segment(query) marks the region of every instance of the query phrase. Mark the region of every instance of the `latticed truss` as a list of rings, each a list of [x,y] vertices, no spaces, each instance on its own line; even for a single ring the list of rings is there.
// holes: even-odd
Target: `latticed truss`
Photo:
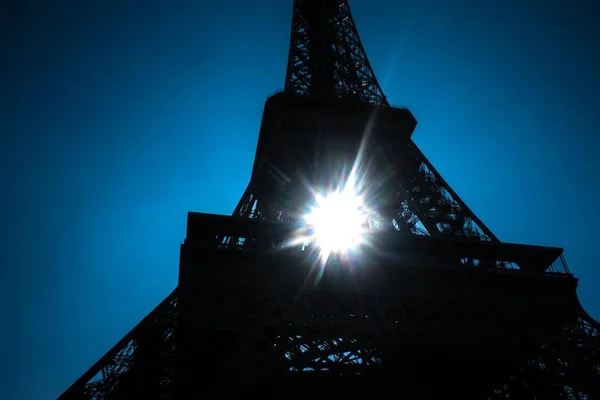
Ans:
[[[538,328],[531,320],[518,315],[518,306],[500,315],[495,304],[441,300],[432,293],[430,298],[412,297],[395,289],[385,293],[373,290],[360,294],[316,285],[293,293],[255,281],[252,285],[229,282],[217,284],[218,269],[192,295],[180,286],[64,393],[61,399],[174,398],[184,369],[197,368],[198,379],[203,369],[220,369],[203,385],[192,380],[191,387],[211,398],[250,393],[258,383],[277,384],[297,376],[327,376],[327,383],[334,377],[360,378],[385,375],[391,384],[423,390],[422,381],[445,397],[503,399],[512,398],[589,400],[600,397],[600,341],[598,324],[576,306],[567,318],[544,321],[552,327]],[[292,25],[285,92],[307,97],[390,107],[365,54],[347,0],[294,0]],[[456,194],[410,138],[405,147],[397,149],[398,168],[394,186],[387,187],[387,198],[375,208],[369,224],[374,231],[393,236],[389,228],[423,240],[458,238],[478,246],[503,245]],[[486,271],[501,280],[516,273],[537,274],[549,279],[572,279],[562,256],[553,263],[533,271],[522,268],[524,259],[488,258],[455,253],[448,264],[463,270]],[[252,179],[232,216],[244,219],[290,222],[297,217],[283,209],[273,209],[273,198],[263,198],[266,180]],[[215,248],[223,254],[252,255],[260,243],[272,255],[281,249],[277,241],[261,240],[251,234],[219,230],[205,235],[204,249]],[[237,336],[230,346],[233,350],[220,353],[209,338],[198,344],[200,356],[195,365],[180,365],[179,357],[190,344],[188,327],[196,333],[234,331]],[[227,260],[213,254],[210,259],[197,261],[197,268],[228,268]],[[240,269],[256,267],[256,263],[234,265]],[[444,378],[447,386],[430,384]],[[213,365],[206,367],[209,352]],[[371,395],[377,386],[371,386],[367,395]]]
[[[173,356],[175,345],[173,334],[177,325],[176,312],[177,297],[175,291],[160,304],[83,375],[59,398],[64,399],[91,399],[95,400],[129,398],[172,398],[173,386]]]
[[[254,320],[253,329],[244,333],[246,346],[239,349],[226,363],[228,373],[214,383],[216,387],[206,388],[211,392],[226,392],[233,394],[251,390],[256,381],[271,374],[322,373],[359,377],[391,369],[410,370],[417,354],[410,355],[410,347],[429,345],[478,346],[477,340],[489,341],[481,347],[496,353],[504,351],[516,361],[516,368],[497,376],[498,385],[489,384],[488,398],[592,399],[600,394],[597,383],[600,376],[600,338],[597,325],[583,314],[547,338],[523,331],[525,340],[536,343],[535,351],[526,353],[514,340],[507,348],[493,341],[508,333],[493,328],[498,321],[476,308],[442,305],[435,302],[385,295],[358,296],[354,293],[342,293],[326,290],[308,290],[293,298],[254,287],[218,287],[204,294],[212,298],[219,292],[223,301],[216,304],[206,301],[204,309],[198,316],[201,322],[227,315]],[[164,302],[67,391],[62,398],[111,399],[151,393],[147,398],[172,398],[173,384],[173,318],[176,302],[174,293],[168,302]],[[151,359],[141,344],[149,332],[156,332],[162,341],[155,343]],[[470,371],[473,367],[494,371],[495,365],[462,365],[463,355],[455,355],[456,371]],[[232,387],[230,380],[243,381],[246,385]],[[157,321],[158,314],[169,317],[162,322]],[[497,363],[504,359],[497,354],[492,354]],[[523,351],[525,357],[521,362],[518,351]],[[413,377],[427,381],[427,375]],[[475,377],[464,376],[465,382]]]
[[[177,289],[70,388],[62,398],[172,398],[177,384],[176,351],[185,352],[190,342],[181,342],[176,331],[185,315],[185,325],[199,333],[217,329],[217,333],[192,345],[212,354],[210,364],[218,361],[220,368],[215,378],[199,389],[208,394],[228,394],[233,398],[272,378],[287,379],[308,374],[322,374],[326,377],[372,377],[401,372],[405,378],[419,382],[429,379],[432,358],[438,368],[451,368],[445,379],[453,379],[457,385],[474,379],[479,383],[468,386],[482,396],[472,398],[504,398],[534,392],[537,399],[591,399],[598,395],[597,381],[600,377],[600,341],[598,325],[579,309],[556,314],[480,301],[477,295],[454,300],[445,300],[436,296],[422,297],[396,290],[395,284],[360,289],[354,285],[337,287],[333,278],[299,286],[292,281],[270,283],[261,276],[266,272],[252,260],[264,243],[253,249],[214,248],[206,233],[214,232],[214,227],[224,227],[223,231],[258,223],[219,216],[193,215],[188,222],[188,234],[182,255],[202,245],[213,249],[206,259],[185,259],[184,265],[199,273],[198,278]],[[208,338],[223,336],[223,330],[236,332],[231,344],[232,351],[212,351],[216,344]],[[469,292],[462,284],[462,273],[451,280],[446,277],[444,284],[459,292]],[[551,281],[562,280],[568,286],[572,278],[569,274],[552,274],[542,267],[539,271]],[[277,265],[306,283],[298,265],[281,265]],[[244,279],[230,282],[232,268],[247,272]],[[281,257],[280,252],[267,250],[264,262],[270,257]],[[447,393],[465,394],[463,389],[445,387]],[[503,271],[506,277],[519,276],[523,271]],[[413,265],[399,259],[399,270]],[[427,264],[419,264],[418,270],[428,274]],[[468,246],[490,246],[479,242],[469,242]],[[404,243],[416,252],[419,245]],[[306,252],[302,246],[287,251]],[[424,283],[430,292],[433,279]],[[432,238],[421,238],[422,243],[431,243]],[[503,279],[494,271],[492,279]],[[273,231],[274,237],[281,237],[280,231]],[[499,251],[508,245],[496,244]],[[296,255],[285,260],[301,260]],[[385,282],[392,280],[392,275],[386,275]],[[400,275],[394,281],[407,279]],[[202,368],[205,360],[196,362]],[[240,237],[232,231],[228,236]],[[485,370],[486,376],[476,375]],[[189,362],[184,369],[193,368]],[[419,252],[412,255],[417,261]]]
[[[286,92],[315,97],[357,100],[366,103],[389,107],[388,102],[373,72],[359,37],[347,0],[294,0],[289,54],[285,87]],[[402,188],[391,188],[392,197],[388,206],[393,208],[391,215],[374,215],[375,226],[387,226],[390,221],[397,230],[428,235],[452,235],[488,241],[499,241],[496,237],[474,214],[439,174],[411,139],[406,149],[397,149],[404,157],[403,175],[398,177],[402,182]],[[266,218],[265,212],[252,182],[233,214],[253,218]],[[285,220],[285,211],[277,215]],[[384,220],[391,217],[392,221]]]
[[[478,239],[486,241],[499,241],[496,237],[479,219],[453,190],[415,144],[411,140],[407,149],[407,167],[405,183],[412,204],[421,211],[422,219],[427,226],[430,235],[450,235]]]
[[[560,331],[550,337],[539,346],[537,354],[523,363],[508,376],[505,382],[501,385],[489,396],[489,400],[513,398],[581,400],[588,400],[600,398],[600,329],[597,323],[587,315],[582,314],[563,326]]]
[[[391,188],[395,193],[384,206],[392,211],[384,214],[375,209],[372,217],[371,226],[376,229],[382,227],[387,227],[391,224],[396,230],[421,235],[441,236],[448,235],[487,241],[498,242],[497,238],[470,209],[465,203],[453,190],[412,141],[410,141],[406,155],[406,170],[398,179],[403,182],[402,187]],[[266,211],[267,205],[263,204],[255,191],[255,182],[251,182],[232,215],[237,216],[260,219],[265,218],[270,214],[275,214],[278,221],[289,221],[291,217],[281,210],[277,212]]]
[[[375,104],[388,104],[371,67],[361,42],[347,1],[341,0],[316,1],[312,0],[294,0],[291,36],[285,87],[286,91],[304,95],[333,97],[338,98],[352,98]]]

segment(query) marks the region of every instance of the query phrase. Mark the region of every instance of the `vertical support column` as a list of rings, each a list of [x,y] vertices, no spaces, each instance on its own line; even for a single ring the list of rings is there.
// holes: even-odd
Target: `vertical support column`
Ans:
[[[311,75],[310,94],[314,96],[318,96],[325,99],[332,99],[336,97],[335,88],[335,62],[332,47],[336,38],[335,28],[334,24],[330,23],[331,19],[335,17],[339,11],[336,0],[305,0],[299,2],[301,5],[301,12],[307,24],[307,28],[309,40],[309,45],[310,63],[309,68]]]

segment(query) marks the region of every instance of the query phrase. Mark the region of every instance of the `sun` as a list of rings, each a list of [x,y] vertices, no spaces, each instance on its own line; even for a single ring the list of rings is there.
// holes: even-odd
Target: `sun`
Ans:
[[[355,249],[364,242],[364,234],[368,227],[367,213],[362,197],[356,194],[352,189],[333,191],[324,196],[318,194],[315,198],[315,204],[304,218],[310,229],[309,241],[315,243],[320,249],[321,258],[326,261],[332,253],[337,254],[343,254]]]

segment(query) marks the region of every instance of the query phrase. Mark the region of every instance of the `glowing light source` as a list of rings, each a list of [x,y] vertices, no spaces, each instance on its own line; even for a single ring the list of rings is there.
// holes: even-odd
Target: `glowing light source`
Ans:
[[[364,238],[363,234],[368,227],[366,208],[361,197],[355,194],[353,190],[344,190],[331,192],[325,196],[316,195],[316,204],[305,217],[305,221],[311,229],[310,241],[315,243],[320,249],[321,257],[326,261],[331,253],[343,253],[355,248],[363,242]]]

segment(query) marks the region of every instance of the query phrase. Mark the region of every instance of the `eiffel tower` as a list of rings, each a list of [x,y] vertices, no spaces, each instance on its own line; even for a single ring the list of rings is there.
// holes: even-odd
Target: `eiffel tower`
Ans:
[[[231,217],[188,212],[186,237],[181,249],[178,287],[169,296],[61,395],[60,399],[275,398],[284,396],[353,397],[377,396],[392,393],[409,398],[516,399],[600,399],[600,327],[581,307],[576,294],[577,279],[569,272],[561,249],[501,242],[453,191],[410,138],[417,124],[409,109],[390,106],[365,55],[347,0],[294,0],[285,88],[266,99],[251,181]],[[302,218],[316,191],[351,185],[362,192],[368,207],[362,245],[351,254],[332,254],[329,258],[301,233],[312,230]]]

